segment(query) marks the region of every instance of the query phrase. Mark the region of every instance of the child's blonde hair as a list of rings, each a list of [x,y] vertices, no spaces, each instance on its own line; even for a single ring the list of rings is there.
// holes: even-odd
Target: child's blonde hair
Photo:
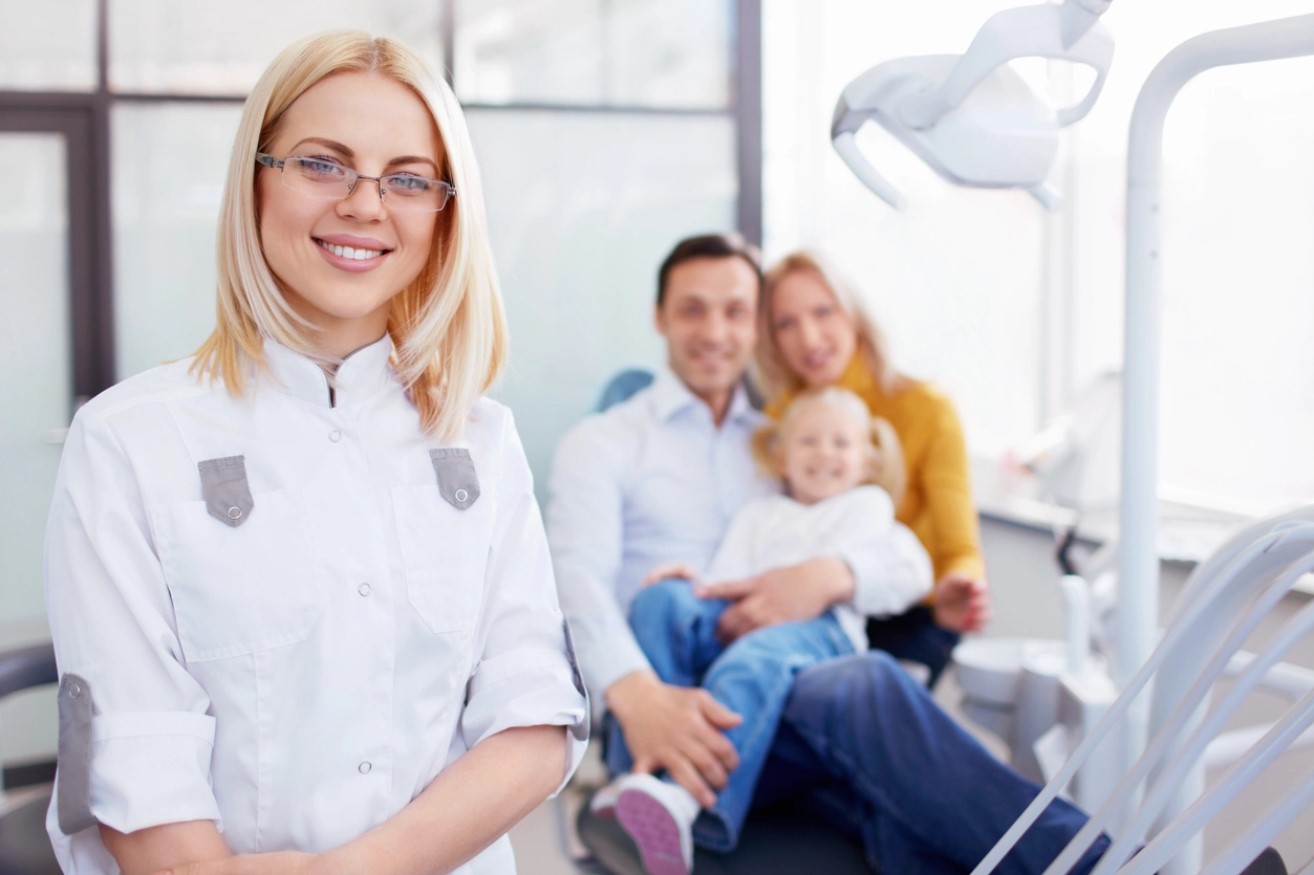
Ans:
[[[438,216],[428,261],[415,280],[393,298],[387,328],[395,347],[395,367],[418,410],[425,430],[447,440],[458,437],[473,405],[498,377],[507,353],[506,321],[486,229],[485,211],[474,152],[460,107],[450,88],[411,49],[393,40],[351,30],[310,37],[285,49],[269,66],[247,99],[236,136],[221,207],[218,238],[217,327],[197,351],[193,373],[223,382],[230,393],[241,394],[248,365],[263,363],[263,337],[268,337],[330,368],[340,362],[315,348],[315,327],[289,307],[263,253],[258,226],[255,193],[256,154],[271,143],[288,108],[307,90],[330,75],[348,71],[378,73],[408,86],[425,103],[435,123],[443,151],[440,174],[454,185],[457,194]]]
[[[901,445],[894,429],[888,421],[870,414],[864,402],[856,394],[841,388],[832,386],[802,391],[796,396],[784,411],[779,421],[769,423],[754,434],[752,444],[754,457],[761,469],[772,477],[783,479],[779,456],[789,432],[805,407],[822,403],[838,407],[863,425],[868,444],[866,448],[870,464],[868,476],[861,482],[877,485],[888,493],[897,508],[901,500],[906,486],[906,473]]]

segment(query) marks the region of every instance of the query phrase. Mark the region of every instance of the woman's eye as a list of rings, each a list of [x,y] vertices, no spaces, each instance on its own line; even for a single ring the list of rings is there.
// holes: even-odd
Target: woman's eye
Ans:
[[[395,174],[386,178],[388,188],[402,194],[418,194],[426,192],[431,188],[432,184],[427,178],[405,174]]]
[[[776,321],[774,325],[775,331],[780,332],[793,328],[797,322],[792,318],[783,318]]]
[[[335,161],[324,158],[298,158],[297,162],[304,173],[313,177],[324,178],[339,178],[345,175],[345,169]]]

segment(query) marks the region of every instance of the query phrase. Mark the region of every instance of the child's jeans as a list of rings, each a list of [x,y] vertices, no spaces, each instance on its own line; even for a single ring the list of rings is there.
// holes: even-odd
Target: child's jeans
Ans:
[[[755,788],[774,741],[781,714],[798,671],[834,657],[853,654],[853,645],[831,612],[811,621],[773,625],[755,631],[725,646],[716,637],[716,624],[729,602],[697,598],[687,580],[671,579],[644,588],[632,603],[630,622],[639,643],[660,678],[668,684],[704,688],[720,703],[743,717],[741,724],[725,733],[739,755],[739,766],[730,773],[726,787],[719,792],[715,806],[702,812],[694,827],[696,844],[720,852],[734,849],[753,800]],[[629,771],[633,764],[617,724],[612,721],[607,742],[607,765],[613,773]]]

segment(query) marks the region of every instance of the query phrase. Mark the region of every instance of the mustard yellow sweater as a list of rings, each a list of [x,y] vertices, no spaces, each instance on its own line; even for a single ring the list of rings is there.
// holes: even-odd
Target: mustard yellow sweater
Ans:
[[[875,381],[861,355],[856,354],[837,384],[862,398],[873,415],[889,420],[901,442],[907,470],[907,487],[895,517],[914,532],[930,555],[936,581],[952,570],[976,579],[984,577],[977,515],[971,494],[965,441],[957,414],[948,398],[929,384],[913,381],[891,395],[884,392]],[[768,403],[766,413],[777,419],[792,400],[791,394]]]

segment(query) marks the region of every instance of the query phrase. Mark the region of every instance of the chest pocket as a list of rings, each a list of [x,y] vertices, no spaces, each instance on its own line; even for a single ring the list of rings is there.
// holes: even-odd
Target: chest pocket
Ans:
[[[392,496],[405,571],[408,601],[432,633],[471,633],[479,611],[492,538],[493,506],[492,495],[482,494],[476,470],[468,450],[458,448],[431,450],[435,479],[428,484],[393,488]]]
[[[233,525],[235,514],[224,520],[204,500],[164,505],[154,511],[158,551],[172,598],[183,652],[189,661],[207,661],[258,652],[305,640],[319,616],[311,541],[306,516],[289,492],[281,490],[248,495],[248,499],[232,506],[241,508],[240,525]]]

